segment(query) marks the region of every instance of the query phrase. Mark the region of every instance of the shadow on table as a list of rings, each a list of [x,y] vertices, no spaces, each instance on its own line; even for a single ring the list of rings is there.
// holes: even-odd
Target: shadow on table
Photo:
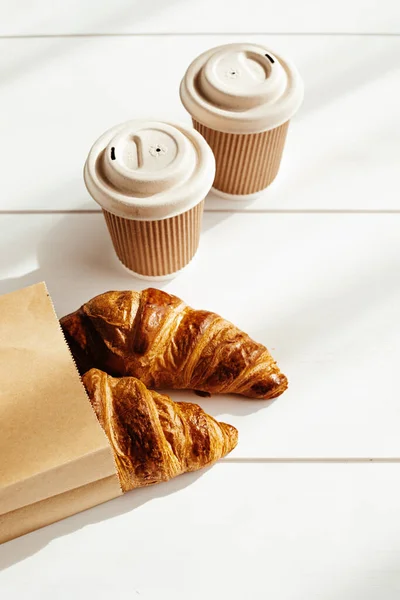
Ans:
[[[70,213],[66,215],[34,215],[31,219],[25,216],[20,220],[13,221],[14,235],[8,239],[0,240],[0,265],[9,266],[8,247],[13,243],[12,256],[15,266],[36,255],[38,266],[35,270],[18,277],[0,280],[0,294],[5,294],[42,281],[46,281],[57,312],[61,316],[67,312],[74,310],[89,298],[111,289],[135,289],[139,291],[153,285],[162,289],[170,284],[172,280],[159,281],[153,282],[140,279],[127,272],[116,257],[106,225],[101,213]],[[206,212],[203,221],[203,234],[218,225],[233,215],[232,210]],[[193,269],[196,261],[201,260],[202,244],[208,243],[206,237],[201,241],[198,254],[193,258]],[[43,219],[48,219],[52,225],[46,230],[43,226]],[[32,248],[32,240],[40,239],[36,248]],[[71,295],[77,305],[70,306]],[[36,227],[39,231],[38,235],[31,229]]]
[[[87,27],[86,31],[78,30],[71,34],[47,35],[48,28],[54,31],[54,23],[49,23],[54,16],[50,13],[48,20],[44,19],[39,20],[41,14],[34,10],[25,15],[31,31],[35,31],[35,35],[28,32],[25,38],[41,38],[43,42],[30,44],[29,52],[25,52],[20,60],[18,54],[6,63],[6,67],[1,70],[1,82],[9,84],[10,80],[14,80],[25,75],[31,76],[34,69],[42,66],[45,61],[53,61],[79,47],[83,47],[92,38],[96,38],[100,35],[127,34],[126,25],[132,15],[133,29],[139,26],[140,21],[149,19],[152,13],[159,13],[165,10],[166,4],[164,0],[153,0],[149,3],[138,0],[120,0],[119,2],[107,4],[101,7],[107,11],[102,10],[92,11],[86,22],[81,20],[83,15],[80,15],[80,26]],[[171,0],[168,5],[179,3],[180,0]],[[20,34],[8,36],[19,38]],[[65,41],[67,38],[70,42],[68,45]]]
[[[261,410],[265,410],[273,405],[279,398],[271,400],[261,400],[253,399],[233,394],[212,395],[212,397],[203,397],[198,395],[190,390],[174,390],[173,389],[163,391],[172,397],[175,402],[192,402],[200,405],[206,412],[219,420],[222,415],[247,416],[257,412]]]
[[[196,472],[184,474],[164,483],[138,489],[105,503],[23,536],[0,545],[0,571],[6,569],[38,552],[54,539],[73,533],[87,526],[107,520],[129,512],[155,499],[171,495],[180,491],[193,483],[203,475],[208,469],[204,469]]]
[[[21,227],[14,233],[19,245],[13,249],[12,255],[16,264],[23,262],[35,252],[39,268],[20,277],[5,279],[0,282],[0,294],[8,293],[44,280],[47,284],[59,316],[70,310],[75,309],[87,299],[108,289],[128,289],[133,288],[140,290],[149,286],[149,282],[136,278],[124,270],[113,251],[112,244],[102,214],[69,214],[65,216],[35,216],[33,220],[28,219],[30,228],[35,226],[35,218],[42,228],[42,218],[55,219],[54,225],[41,237],[36,249],[32,249],[32,241],[35,237],[24,226],[24,221],[15,223],[15,227]],[[7,242],[4,243],[2,261],[7,262]],[[77,306],[69,306],[66,299],[73,296]],[[156,287],[164,287],[167,282],[159,281]]]

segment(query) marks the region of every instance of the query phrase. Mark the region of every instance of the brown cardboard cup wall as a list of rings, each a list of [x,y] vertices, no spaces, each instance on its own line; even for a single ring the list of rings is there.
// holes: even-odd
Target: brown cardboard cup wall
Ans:
[[[121,494],[112,451],[107,439],[96,418],[82,384],[63,336],[45,285],[41,283],[7,295],[0,297],[0,543]]]
[[[220,132],[209,128],[193,119],[193,125],[203,136],[213,151],[216,159],[216,174],[213,187],[217,190],[234,195],[244,195],[251,194],[261,191],[271,184],[277,175],[279,170],[289,124],[288,121],[280,126],[265,132],[250,134],[236,134]]]
[[[199,243],[202,218],[204,205],[204,200],[190,210],[174,217],[157,221],[141,221],[124,219],[104,210],[103,211],[116,253],[120,261],[129,269],[138,274],[148,276],[161,276],[177,272],[187,265],[196,253]]]

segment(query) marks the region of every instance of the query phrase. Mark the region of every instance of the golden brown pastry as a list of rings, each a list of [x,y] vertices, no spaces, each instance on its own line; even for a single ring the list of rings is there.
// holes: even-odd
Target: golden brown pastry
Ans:
[[[85,374],[82,379],[98,419],[109,439],[113,449],[118,473],[123,491],[165,481],[185,472],[194,471],[210,465],[231,451],[237,444],[238,432],[233,426],[218,422],[206,413],[197,404],[174,402],[167,396],[148,390],[144,384],[134,377],[114,378],[99,370],[93,369]]]
[[[112,291],[95,297],[75,312],[61,319],[62,327],[81,374],[94,366],[114,375],[131,375],[139,378],[147,387],[156,388],[192,389],[210,393],[235,393],[254,398],[267,399],[279,396],[287,387],[287,380],[266,348],[252,339],[229,322],[212,312],[192,309],[178,298],[165,292],[150,288],[141,292],[127,291],[122,292]]]

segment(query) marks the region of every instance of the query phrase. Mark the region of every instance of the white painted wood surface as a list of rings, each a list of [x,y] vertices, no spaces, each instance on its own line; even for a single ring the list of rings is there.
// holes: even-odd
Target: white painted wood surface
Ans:
[[[338,0],[334,2],[326,0],[304,0],[300,3],[289,0],[247,0],[244,4],[242,0],[148,0],[71,0],[67,3],[62,0],[20,0],[14,3],[0,0],[0,35],[46,35],[146,33],[168,34],[172,32],[197,34],[201,32],[245,33],[264,32],[285,33],[333,33],[337,32],[356,33],[398,33],[400,29],[400,10],[396,0]]]
[[[86,193],[80,174],[89,146],[104,129],[120,121],[141,116],[189,121],[176,91],[185,68],[194,56],[212,45],[250,39],[292,56],[306,81],[305,103],[292,123],[280,175],[272,187],[249,206],[208,197],[200,251],[189,270],[162,288],[183,298],[193,306],[218,311],[269,347],[290,380],[290,389],[271,404],[229,397],[202,399],[185,392],[173,392],[173,398],[199,401],[208,412],[239,427],[241,443],[227,459],[204,473],[185,476],[163,485],[138,491],[0,547],[0,597],[8,600],[133,598],[187,600],[208,598],[296,600],[397,600],[400,594],[399,519],[400,408],[397,375],[400,358],[400,189],[399,180],[400,6],[395,0],[345,2],[234,0],[115,0],[0,2],[0,159],[2,166],[0,204],[0,294],[46,279],[60,316],[105,289],[144,288],[146,284],[128,277],[115,260],[101,214]]]
[[[397,600],[400,593],[400,575],[398,567],[400,528],[398,513],[400,498],[399,465],[285,465],[257,464],[235,465],[221,464],[202,474],[185,475],[169,483],[137,491],[8,544],[0,550],[0,565],[10,566],[1,577],[3,597],[9,600],[55,598],[59,600],[82,599],[93,593],[98,600],[134,598],[193,600],[228,598],[233,600],[273,598],[277,600]]]

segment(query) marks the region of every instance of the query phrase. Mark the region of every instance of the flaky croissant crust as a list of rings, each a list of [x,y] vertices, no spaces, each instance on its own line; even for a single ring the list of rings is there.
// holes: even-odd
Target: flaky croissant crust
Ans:
[[[149,288],[141,292],[127,291],[110,291],[94,298],[85,304],[77,311],[61,319],[61,325],[81,373],[95,366],[111,374],[136,376],[149,388],[193,389],[211,393],[235,393],[254,398],[267,399],[279,396],[287,387],[287,380],[266,348],[215,313],[192,309],[177,297],[156,289]]]
[[[148,390],[144,384],[134,377],[115,378],[97,369],[91,369],[82,378],[91,402],[100,423],[109,439],[113,450],[121,486],[124,491],[168,480],[182,473],[197,470],[210,465],[236,447],[238,435],[234,426],[218,422],[206,413],[196,404],[174,402],[167,396]]]

